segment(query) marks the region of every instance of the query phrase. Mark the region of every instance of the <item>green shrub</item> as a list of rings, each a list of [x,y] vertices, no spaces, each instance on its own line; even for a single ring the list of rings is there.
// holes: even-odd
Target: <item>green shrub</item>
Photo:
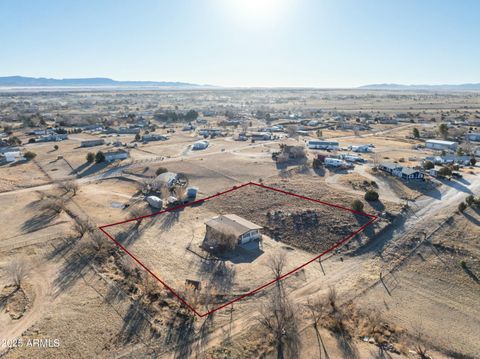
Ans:
[[[367,201],[377,201],[379,198],[379,193],[373,190],[368,190],[365,194],[364,199]]]
[[[435,166],[433,162],[431,161],[425,161],[423,165],[423,168],[426,170],[433,169]]]
[[[98,151],[96,155],[95,156],[95,162],[100,163],[100,162],[104,162],[105,160],[105,156],[103,152],[102,151]]]
[[[361,212],[363,211],[364,206],[363,202],[357,199],[352,202],[352,209],[356,211]]]
[[[89,163],[91,163],[95,161],[95,154],[91,152],[90,152],[88,153],[87,153],[86,157],[86,161]]]
[[[25,159],[30,160],[31,160],[36,157],[36,153],[29,151],[24,154]]]
[[[465,203],[466,202],[461,202],[458,206],[458,210],[461,214],[462,213],[466,210],[467,206]]]
[[[168,169],[164,167],[159,167],[155,172],[157,176],[164,173],[168,172]]]

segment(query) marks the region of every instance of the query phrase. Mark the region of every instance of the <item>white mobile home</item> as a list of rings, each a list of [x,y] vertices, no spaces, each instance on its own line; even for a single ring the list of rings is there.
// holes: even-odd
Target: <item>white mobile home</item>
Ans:
[[[313,140],[309,140],[307,143],[308,148],[311,149],[316,149],[331,150],[338,149],[339,145],[339,143],[335,141],[314,140]]]
[[[340,159],[336,158],[327,157],[324,161],[324,165],[328,167],[350,167],[352,166],[348,163]]]
[[[192,144],[192,150],[201,150],[205,149],[209,146],[209,142],[205,140],[200,140],[202,141],[198,141]]]
[[[104,152],[105,159],[105,161],[110,162],[114,162],[112,161],[127,159],[129,155],[129,153],[125,151],[121,150],[117,151]]]
[[[95,139],[93,140],[89,140],[81,141],[80,147],[90,147],[97,146],[105,144],[105,140],[103,139]]]
[[[458,144],[457,142],[440,140],[436,140],[430,139],[432,140],[426,140],[425,144],[426,148],[436,150],[450,150],[455,151],[457,148]]]

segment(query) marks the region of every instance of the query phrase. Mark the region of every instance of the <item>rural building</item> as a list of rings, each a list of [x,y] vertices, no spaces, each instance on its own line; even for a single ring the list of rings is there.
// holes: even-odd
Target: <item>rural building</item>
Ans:
[[[450,156],[446,155],[447,156],[439,156],[427,157],[423,160],[433,162],[434,164],[438,164],[442,165],[447,164],[455,164],[453,163],[464,165],[469,165],[470,163],[471,157],[469,156],[453,156],[455,155]]]
[[[17,161],[23,159],[22,153],[19,151],[8,151],[10,152],[6,152],[0,153],[0,163],[9,163]]]
[[[168,137],[164,135],[152,133],[153,134],[147,134],[142,136],[142,140],[143,142],[158,141],[168,140]]]
[[[16,152],[21,150],[20,149],[19,147],[14,147],[6,146],[4,147],[0,147],[0,153],[12,152]]]
[[[251,139],[256,141],[267,140],[271,140],[272,138],[272,137],[271,133],[267,132],[252,132],[250,136],[251,136]]]
[[[480,142],[480,133],[467,133],[465,136],[466,140],[476,142]]]
[[[165,172],[160,174],[155,178],[155,182],[160,183],[158,184],[164,185],[168,187],[173,187],[177,182],[178,178],[178,174],[173,172]]]
[[[50,134],[38,137],[35,142],[43,142],[60,141],[68,139],[68,135],[66,134],[61,134],[54,133]]]
[[[346,154],[342,154],[344,155],[340,155],[340,158],[348,162],[356,162],[360,163],[367,162],[361,157],[356,155]]]
[[[427,149],[440,150],[451,150],[455,151],[457,148],[458,144],[457,142],[440,140],[436,140],[430,139],[432,140],[426,140],[425,144]]]
[[[356,152],[363,153],[372,152],[373,147],[371,147],[373,146],[369,144],[367,145],[363,145],[357,146],[353,145],[348,147],[348,149],[353,150],[351,151]]]
[[[215,248],[219,246],[218,239],[232,236],[235,238],[236,244],[244,244],[261,238],[261,229],[264,228],[234,214],[227,214],[214,217],[209,220],[205,223],[206,227],[206,232],[204,241],[204,245]]]
[[[127,159],[129,155],[129,153],[125,151],[121,150],[117,151],[104,152],[105,160],[108,162],[114,162],[112,161]]]
[[[105,144],[105,140],[103,139],[96,139],[94,140],[89,140],[81,141],[80,147],[90,147],[97,146]]]
[[[342,159],[330,157],[326,157],[324,160],[324,165],[328,167],[342,167],[346,168],[351,167],[353,166],[351,164],[347,162],[342,160]]]
[[[311,149],[322,149],[324,150],[331,149],[329,150],[338,149],[339,145],[339,143],[335,141],[314,140],[309,140],[307,143],[308,148]]]
[[[192,150],[201,150],[205,149],[209,146],[209,142],[205,140],[200,140],[202,141],[198,141],[192,144]]]
[[[221,129],[213,128],[207,129],[203,128],[205,129],[200,129],[198,132],[199,135],[204,136],[218,136],[222,134],[222,130]]]
[[[404,167],[400,165],[393,163],[385,163],[378,165],[378,169],[400,178],[407,181],[412,180],[424,180],[424,173],[418,170],[408,167]]]

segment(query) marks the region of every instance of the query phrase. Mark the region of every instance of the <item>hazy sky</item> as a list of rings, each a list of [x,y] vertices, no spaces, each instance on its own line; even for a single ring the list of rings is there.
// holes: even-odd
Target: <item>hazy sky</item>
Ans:
[[[480,82],[480,1],[472,0],[193,0],[0,0],[0,76],[16,75],[63,78],[70,77],[109,77],[119,80],[179,81],[230,86],[292,86],[345,87],[373,83],[394,82],[407,84]]]

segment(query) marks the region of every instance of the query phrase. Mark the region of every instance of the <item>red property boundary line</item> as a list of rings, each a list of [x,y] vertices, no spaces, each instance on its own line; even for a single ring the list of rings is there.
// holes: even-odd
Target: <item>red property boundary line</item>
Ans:
[[[204,317],[213,313],[260,291],[276,282],[281,280],[305,267],[341,246],[347,242],[379,218],[375,215],[369,214],[338,205],[318,200],[303,196],[290,192],[267,186],[253,182],[249,182],[210,196],[191,202],[173,207],[147,215],[110,224],[100,226],[99,229],[118,247],[131,257],[135,262],[156,279],[168,290],[183,304],[192,311],[199,317]],[[208,201],[212,199],[250,185],[255,186],[298,198],[344,210],[370,218],[368,222],[362,226],[357,230],[338,242],[328,249],[307,262],[275,279],[272,280],[251,291],[240,296],[206,313],[200,313],[188,303],[167,284],[153,272],[125,247],[104,229],[106,228],[135,221],[183,208]]]

